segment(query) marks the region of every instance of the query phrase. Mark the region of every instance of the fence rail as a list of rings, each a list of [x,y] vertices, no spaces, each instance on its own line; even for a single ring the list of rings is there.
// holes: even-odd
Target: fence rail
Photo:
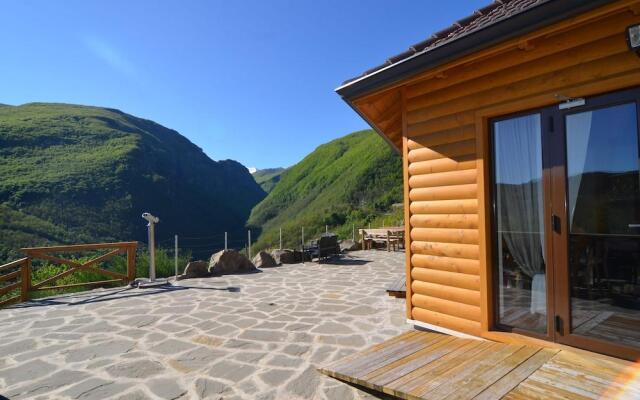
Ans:
[[[58,246],[22,248],[21,250],[27,257],[0,266],[0,283],[16,280],[14,282],[0,287],[0,297],[20,288],[20,294],[0,301],[0,307],[18,302],[30,300],[30,293],[38,291],[63,289],[86,286],[96,286],[120,282],[125,284],[135,280],[135,267],[137,242],[119,242],[115,243],[102,243]],[[67,270],[34,284],[31,280],[33,259],[38,259],[69,267]],[[63,285],[53,285],[57,280],[80,271],[90,271],[113,278],[112,279]],[[120,254],[127,254],[127,270],[124,274],[96,267],[96,265]],[[95,250],[104,250],[111,249],[113,250],[84,262],[79,262],[67,259],[51,253],[76,253]],[[4,271],[12,271],[3,274]]]

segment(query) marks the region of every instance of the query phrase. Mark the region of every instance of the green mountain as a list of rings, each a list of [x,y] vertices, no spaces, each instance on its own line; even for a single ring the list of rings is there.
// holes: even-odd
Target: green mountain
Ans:
[[[401,157],[390,148],[386,142],[371,130],[353,133],[320,146],[297,164],[289,168],[281,174],[280,180],[267,197],[254,208],[249,219],[249,224],[261,232],[254,248],[259,249],[275,246],[279,240],[279,229],[283,228],[283,242],[290,247],[299,246],[301,226],[305,228],[305,238],[312,238],[325,230],[325,225],[329,225],[331,230],[343,237],[350,237],[353,225],[363,227],[370,223],[374,226],[381,225],[383,220],[390,226],[402,218],[402,210],[397,208],[388,216],[392,204],[401,202],[403,193]]]
[[[205,236],[225,231],[245,236],[244,227],[251,210],[266,195],[244,166],[232,160],[213,161],[198,147],[175,131],[148,120],[135,117],[114,109],[62,104],[31,103],[19,106],[0,106],[0,261],[16,258],[19,247],[59,243],[77,243],[97,241],[141,240],[146,242],[146,227],[140,213],[147,211],[161,218],[156,234],[159,240],[171,237],[176,233],[191,236]]]
[[[276,185],[280,180],[281,174],[287,169],[283,168],[270,168],[266,169],[258,170],[252,174],[254,179],[262,188],[268,194]]]

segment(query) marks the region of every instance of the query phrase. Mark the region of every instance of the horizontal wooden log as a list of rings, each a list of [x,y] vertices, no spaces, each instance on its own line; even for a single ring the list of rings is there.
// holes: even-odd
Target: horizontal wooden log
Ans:
[[[620,26],[628,26],[637,22],[637,17],[631,13],[623,12],[599,21],[597,25],[591,24],[586,24],[570,29],[566,29],[551,35],[547,35],[535,41],[533,48],[524,51],[514,46],[508,51],[496,56],[448,69],[445,79],[436,78],[437,70],[429,73],[425,78],[406,87],[407,104],[411,107],[419,107],[419,104],[411,106],[413,98],[433,92],[437,90],[450,87],[480,78],[484,78],[488,75],[507,68],[525,63],[555,54],[559,58],[563,57],[569,49],[594,42],[600,39],[609,37],[616,34],[620,34]]]
[[[450,228],[473,229],[478,229],[478,214],[439,214],[427,215],[415,214],[410,216],[410,226],[418,228]]]
[[[479,336],[481,331],[481,327],[479,322],[456,317],[416,307],[412,307],[412,318],[415,320],[441,327],[476,336]]]
[[[413,240],[411,243],[411,249],[412,253],[417,254],[433,255],[437,256],[458,258],[471,259],[477,260],[479,257],[479,246],[475,244],[441,243],[437,242],[430,242]]]
[[[21,275],[21,270],[18,270],[11,273],[3,275],[0,275],[0,282],[4,282],[13,279],[15,279]]]
[[[476,143],[475,139],[452,143],[439,146],[435,146],[430,148],[421,148],[408,151],[408,159],[410,163],[434,160],[438,159],[449,158],[455,161],[467,161],[470,155],[475,155],[476,151]]]
[[[17,282],[0,288],[0,296],[5,295],[5,294],[17,289],[19,289],[21,286],[21,282]]]
[[[0,271],[11,269],[19,267],[26,262],[28,258],[21,258],[21,259],[10,262],[1,266],[0,267]]]
[[[22,248],[21,251],[26,253],[39,252],[37,253],[48,252],[75,252],[91,250],[113,248],[120,248],[137,247],[137,241],[133,241],[131,242],[98,243],[90,244],[68,245],[58,246],[42,247]]]
[[[465,185],[444,186],[427,188],[415,188],[410,190],[409,197],[411,201],[423,201],[446,200],[450,200],[473,199],[477,198],[477,184],[467,184]]]
[[[450,200],[428,201],[413,201],[410,205],[410,210],[412,214],[477,214],[478,210],[478,199],[469,199],[467,200]]]
[[[429,174],[433,173],[457,171],[476,169],[477,166],[476,155],[464,156],[464,161],[459,158],[454,159],[448,158],[443,158],[434,160],[413,162],[409,164],[409,174],[414,175]]]
[[[2,307],[10,305],[18,302],[21,300],[21,296],[19,295],[17,296],[11,297],[11,298],[0,301],[0,307]]]
[[[433,242],[459,244],[478,244],[479,236],[477,229],[463,229],[441,228],[413,228],[410,233],[412,240],[416,241]]]
[[[412,254],[411,261],[412,266],[419,268],[428,268],[451,272],[461,273],[475,275],[479,275],[479,260],[475,260],[459,258],[443,257],[420,254]]]
[[[480,285],[480,280],[479,276],[467,274],[456,273],[425,268],[412,268],[411,273],[411,277],[416,281],[420,281],[464,289],[479,291]]]
[[[411,287],[414,293],[435,297],[455,302],[476,306],[480,307],[480,292],[476,290],[471,290],[442,285],[428,282],[418,281],[413,281]]]
[[[409,151],[424,148],[431,148],[458,142],[475,139],[476,135],[476,129],[475,124],[468,124],[470,125],[461,126],[448,130],[439,131],[424,135],[411,137],[407,139],[407,146]]]
[[[412,297],[412,302],[413,306],[424,309],[443,314],[450,315],[455,317],[473,321],[480,321],[480,307],[451,301],[415,293]]]
[[[590,63],[628,50],[626,43],[617,39],[619,32],[615,32],[615,36],[606,37],[571,49],[560,57],[555,56],[543,58],[527,63],[519,64],[511,68],[505,68],[481,79],[473,80],[451,86],[439,91],[431,92],[407,102],[407,122],[413,123],[443,115],[441,111],[431,115],[432,111],[437,110],[445,103],[458,99],[466,99],[482,92],[523,80],[529,79],[580,65],[586,65]]]
[[[454,129],[475,123],[475,113],[471,112],[459,112],[454,114],[439,118],[437,118],[418,123],[407,125],[407,137],[410,138],[418,137],[424,135],[429,135],[438,132]]]
[[[414,175],[409,178],[409,184],[410,188],[427,188],[459,185],[472,184],[477,182],[477,173],[476,169],[470,169],[468,170],[434,173],[418,175]]]
[[[636,70],[638,66],[637,57],[624,48],[620,53],[565,69],[552,72],[521,81],[516,81],[503,86],[490,89],[467,96],[442,103],[424,110],[420,110],[421,115],[414,115],[408,118],[410,125],[436,120],[450,116],[454,113],[457,115],[493,105],[508,102],[514,99],[534,95],[544,90],[561,90],[563,87],[577,85],[598,80],[624,72]]]
[[[90,282],[70,284],[64,285],[52,286],[40,287],[33,289],[37,291],[52,290],[56,290],[70,288],[78,287],[95,286],[104,285],[114,283],[123,283],[123,279],[114,279],[110,280],[106,280]]]

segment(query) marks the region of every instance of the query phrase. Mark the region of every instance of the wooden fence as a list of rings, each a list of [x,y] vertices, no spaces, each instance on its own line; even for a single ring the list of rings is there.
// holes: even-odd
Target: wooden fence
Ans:
[[[87,286],[97,286],[120,282],[125,284],[135,280],[135,263],[137,242],[120,242],[116,243],[106,243],[26,248],[20,250],[28,256],[1,266],[0,267],[0,283],[11,281],[16,281],[0,287],[0,297],[19,288],[21,294],[0,301],[0,307],[13,303],[30,300],[30,293],[37,291],[51,290]],[[68,266],[68,269],[56,275],[36,283],[32,282],[32,259],[44,260],[55,264]],[[112,279],[63,285],[53,285],[57,280],[79,271],[92,271]],[[125,274],[99,268],[96,265],[120,254],[127,253],[127,270]],[[97,250],[110,249],[108,252],[82,263],[53,255],[62,253],[66,254]]]

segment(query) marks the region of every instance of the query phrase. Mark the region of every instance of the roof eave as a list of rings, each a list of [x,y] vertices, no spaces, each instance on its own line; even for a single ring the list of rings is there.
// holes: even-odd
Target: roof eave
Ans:
[[[453,41],[446,43],[439,47],[421,52],[369,74],[342,85],[334,90],[355,109],[349,101],[398,82],[419,73],[504,41],[514,38],[560,21],[583,13],[616,0],[553,0],[532,8],[514,16],[500,21],[485,28],[470,33]]]

